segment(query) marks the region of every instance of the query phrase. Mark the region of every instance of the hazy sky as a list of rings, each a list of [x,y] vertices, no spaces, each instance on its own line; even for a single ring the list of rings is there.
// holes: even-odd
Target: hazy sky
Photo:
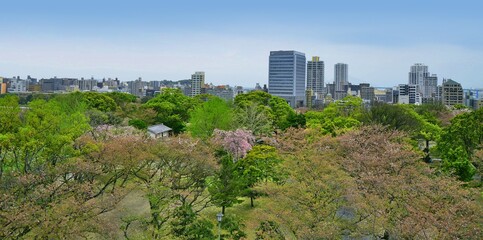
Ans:
[[[306,53],[307,60],[316,55],[326,62],[325,82],[333,82],[333,64],[340,62],[349,64],[349,80],[353,83],[368,82],[375,86],[390,86],[408,82],[408,70],[412,64],[421,62],[429,66],[429,72],[438,74],[439,78],[451,78],[461,83],[464,88],[483,87],[483,1],[409,0],[404,1],[348,0],[344,1],[274,0],[169,0],[150,1],[76,0],[0,0],[0,76],[8,77],[20,75],[23,79],[28,74],[34,77],[118,77],[123,81],[133,80],[141,76],[144,80],[187,79],[196,71],[206,71],[207,82],[254,87],[255,83],[266,84],[268,76],[268,58],[270,50],[295,50]]]

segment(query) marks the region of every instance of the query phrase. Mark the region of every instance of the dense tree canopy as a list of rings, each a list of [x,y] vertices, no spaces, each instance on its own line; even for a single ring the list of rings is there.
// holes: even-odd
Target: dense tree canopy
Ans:
[[[255,91],[245,94],[241,94],[237,95],[234,102],[238,109],[239,108],[244,109],[248,108],[252,105],[260,106],[264,106],[269,107],[266,109],[261,107],[256,109],[266,114],[272,120],[272,125],[280,129],[284,129],[291,126],[287,119],[289,115],[294,113],[294,110],[288,105],[287,101],[280,97],[274,96],[262,91]],[[248,129],[253,131],[254,129]]]
[[[142,106],[152,109],[156,112],[155,122],[162,123],[171,128],[172,128],[175,133],[179,133],[185,130],[186,124],[189,119],[189,112],[197,106],[199,102],[193,99],[182,94],[182,92],[178,89],[164,89],[162,93],[151,99]]]
[[[215,97],[205,102],[197,107],[191,111],[189,125],[188,129],[193,136],[201,138],[206,139],[212,135],[215,129],[228,130],[233,126],[233,115],[232,110],[228,104],[225,100]]]
[[[453,172],[463,180],[471,180],[476,172],[476,168],[475,165],[481,168],[481,160],[473,158],[475,151],[483,148],[483,108],[476,111],[465,113],[457,116],[451,120],[451,125],[445,127],[438,143],[438,149],[440,152],[443,159],[443,165],[446,170]]]
[[[121,93],[82,93],[39,95],[28,98],[9,95],[0,97],[0,239],[78,239],[213,239],[217,237],[216,215],[220,210],[225,214],[221,223],[221,238],[227,239],[482,239],[481,177],[483,166],[483,110],[452,110],[439,105],[416,106],[377,104],[369,108],[359,98],[351,96],[330,104],[320,111],[297,112],[290,108],[284,99],[259,91],[238,95],[233,104],[209,95],[192,98],[184,95],[178,89],[165,89],[162,93],[144,103],[132,95]],[[175,130],[176,136],[159,139],[150,138],[145,127],[161,122]],[[423,156],[442,159],[441,163],[421,160]],[[424,152],[416,146],[415,141],[427,142]]]
[[[363,111],[361,98],[349,96],[342,100],[331,103],[322,111],[310,111],[305,114],[306,122],[308,128],[313,129],[321,134],[325,135],[329,134],[333,136],[336,136],[361,125],[360,119],[361,119]]]

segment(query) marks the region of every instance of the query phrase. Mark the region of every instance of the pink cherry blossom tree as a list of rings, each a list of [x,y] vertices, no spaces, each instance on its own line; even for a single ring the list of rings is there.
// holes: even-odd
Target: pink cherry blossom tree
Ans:
[[[251,131],[244,130],[242,129],[238,129],[234,131],[227,131],[215,129],[213,135],[213,140],[215,144],[222,146],[225,151],[232,155],[234,163],[239,159],[244,158],[247,152],[251,150],[255,142],[255,138]]]

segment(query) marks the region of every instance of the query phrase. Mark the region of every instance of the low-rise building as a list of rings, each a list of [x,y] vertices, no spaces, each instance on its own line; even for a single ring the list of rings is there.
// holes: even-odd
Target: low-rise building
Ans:
[[[172,129],[168,127],[163,124],[159,124],[157,125],[149,126],[147,130],[149,135],[153,138],[161,138],[168,137],[171,135],[172,131]]]
[[[396,103],[403,104],[420,104],[421,102],[421,96],[419,92],[418,91],[418,87],[417,85],[409,84],[400,84],[398,87],[398,94],[399,92],[398,98],[398,102]]]
[[[41,90],[43,92],[53,92],[64,91],[74,88],[71,86],[78,86],[79,84],[78,82],[79,80],[75,78],[59,78],[56,77],[47,79],[42,79],[40,80]]]
[[[219,86],[210,86],[210,87],[206,89],[206,93],[209,94],[216,96],[223,99],[227,101],[230,101],[234,99],[234,93],[233,88],[232,88],[228,85],[221,85]]]
[[[7,90],[7,85],[4,81],[4,78],[2,77],[0,77],[0,94],[6,94]]]
[[[142,97],[146,96],[146,94],[145,90],[147,89],[148,83],[149,82],[146,82],[142,81],[142,78],[138,78],[137,80],[127,82],[128,88],[127,88],[129,93],[138,97]]]

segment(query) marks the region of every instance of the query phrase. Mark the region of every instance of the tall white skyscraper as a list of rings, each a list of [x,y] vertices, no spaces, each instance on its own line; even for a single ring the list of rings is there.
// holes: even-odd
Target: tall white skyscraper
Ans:
[[[437,79],[437,75],[431,75],[428,70],[428,66],[421,63],[417,63],[410,67],[408,83],[410,85],[417,85],[417,90],[420,94],[422,98],[431,98],[436,93]]]
[[[313,94],[317,99],[321,99],[323,94],[324,78],[324,70],[325,70],[323,61],[320,61],[318,56],[314,56],[313,58],[312,56],[312,61],[308,61],[307,66],[307,90],[312,90]]]
[[[428,68],[429,67],[421,63],[417,63],[410,67],[409,78],[408,84],[422,86],[425,77],[429,76]]]
[[[201,90],[204,86],[205,82],[205,72],[195,72],[195,73],[191,75],[191,96],[195,96],[201,94]]]
[[[346,95],[346,91],[344,85],[348,85],[348,65],[344,63],[336,63],[334,67],[334,76],[335,94],[334,98],[335,100],[339,100],[345,97]]]
[[[270,94],[284,98],[293,108],[300,107],[305,105],[305,81],[306,61],[305,54],[297,51],[271,51],[269,58],[269,72],[268,91]]]

